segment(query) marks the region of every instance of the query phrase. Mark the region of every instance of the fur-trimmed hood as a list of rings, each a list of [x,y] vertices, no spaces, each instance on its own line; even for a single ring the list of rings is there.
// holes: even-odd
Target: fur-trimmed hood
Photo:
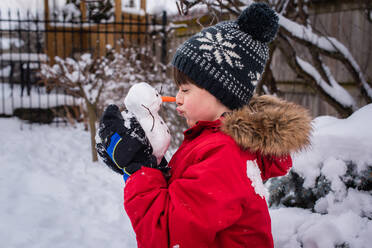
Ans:
[[[227,114],[223,120],[221,130],[233,138],[240,147],[244,150],[248,149],[253,152],[259,151],[263,155],[275,155],[280,156],[291,152],[295,152],[305,148],[310,145],[310,137],[312,129],[311,122],[311,117],[306,109],[300,106],[277,98],[273,96],[265,95],[261,96],[254,96],[248,105],[242,108]]]

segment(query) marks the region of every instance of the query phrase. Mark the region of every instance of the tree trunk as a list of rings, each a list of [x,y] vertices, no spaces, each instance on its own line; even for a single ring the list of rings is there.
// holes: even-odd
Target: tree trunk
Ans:
[[[274,94],[279,92],[278,91],[277,84],[272,71],[271,68],[271,64],[274,52],[277,46],[275,42],[274,40],[269,46],[269,58],[267,62],[266,67],[262,76],[262,77],[257,86],[256,92],[259,95],[265,94],[263,87],[265,85],[267,86],[270,94]]]
[[[91,142],[92,160],[93,162],[98,161],[97,153],[96,150],[95,146],[96,146],[95,138],[96,134],[96,123],[97,119],[96,110],[96,106],[88,102],[86,102],[87,106],[89,123],[89,127],[91,136]]]

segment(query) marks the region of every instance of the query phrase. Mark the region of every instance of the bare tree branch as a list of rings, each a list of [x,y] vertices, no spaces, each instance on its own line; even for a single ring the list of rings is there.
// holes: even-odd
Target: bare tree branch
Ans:
[[[258,83],[256,89],[256,93],[259,95],[266,93],[274,94],[278,93],[278,90],[276,82],[270,65],[275,51],[277,47],[277,43],[276,42],[272,42],[269,47],[269,58],[265,69],[261,79]],[[268,92],[264,90],[264,85],[268,86]]]

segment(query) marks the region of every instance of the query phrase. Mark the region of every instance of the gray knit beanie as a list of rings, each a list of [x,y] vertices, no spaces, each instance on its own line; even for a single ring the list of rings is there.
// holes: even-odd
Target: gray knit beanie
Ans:
[[[268,43],[274,39],[278,29],[278,17],[274,11],[265,3],[253,3],[241,13],[237,20],[222,22],[210,27],[204,29],[183,43],[177,50],[172,60],[172,65],[185,74],[199,86],[207,90],[225,105],[231,109],[236,109],[248,104],[253,94],[256,85],[262,74],[269,55]]]

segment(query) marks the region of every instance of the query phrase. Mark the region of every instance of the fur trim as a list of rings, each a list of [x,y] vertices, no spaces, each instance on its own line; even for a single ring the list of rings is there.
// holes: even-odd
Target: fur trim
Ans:
[[[258,151],[265,155],[274,155],[278,156],[293,152],[299,151],[310,145],[310,137],[312,129],[311,122],[311,118],[307,110],[299,105],[281,100],[273,96],[267,95],[261,96],[253,96],[249,104],[240,109],[234,111],[226,116],[223,120],[221,130],[233,138],[240,147],[244,150],[248,149],[254,152]]]

